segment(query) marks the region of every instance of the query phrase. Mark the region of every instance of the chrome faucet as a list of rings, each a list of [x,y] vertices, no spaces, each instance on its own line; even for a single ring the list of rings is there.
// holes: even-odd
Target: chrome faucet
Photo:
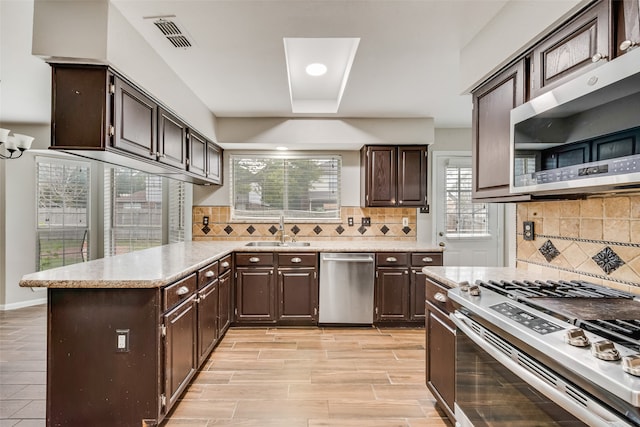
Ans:
[[[284,245],[286,236],[284,228],[284,215],[280,215],[280,222],[279,226],[280,236],[280,241],[282,245],[283,243]]]

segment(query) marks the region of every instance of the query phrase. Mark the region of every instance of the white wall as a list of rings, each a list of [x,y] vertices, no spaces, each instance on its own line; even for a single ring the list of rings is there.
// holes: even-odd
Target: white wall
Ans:
[[[1,127],[8,128],[14,133],[22,133],[36,137],[30,150],[25,152],[21,158],[13,160],[1,160],[4,171],[4,175],[0,181],[0,195],[5,203],[3,223],[4,229],[4,236],[0,236],[0,252],[3,256],[4,267],[0,276],[0,288],[4,291],[0,296],[0,310],[18,308],[46,301],[46,293],[41,291],[35,292],[28,288],[20,288],[17,284],[24,274],[31,273],[36,270],[36,208],[35,185],[35,156],[38,148],[45,148],[49,145],[50,135],[50,125],[30,125],[10,123],[0,123]]]
[[[524,47],[529,46],[548,30],[567,18],[593,0],[510,0],[500,11],[460,52],[460,92],[467,93],[476,86],[512,59],[524,52]]]

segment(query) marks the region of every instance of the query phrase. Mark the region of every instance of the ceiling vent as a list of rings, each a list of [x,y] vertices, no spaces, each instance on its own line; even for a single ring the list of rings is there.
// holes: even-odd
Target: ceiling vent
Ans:
[[[183,33],[175,22],[171,20],[162,18],[154,21],[154,24],[162,33],[173,46],[177,48],[188,48],[192,46],[192,44],[189,40]]]

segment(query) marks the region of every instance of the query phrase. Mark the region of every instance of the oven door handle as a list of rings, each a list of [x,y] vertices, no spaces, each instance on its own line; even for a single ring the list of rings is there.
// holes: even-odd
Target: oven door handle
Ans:
[[[628,423],[609,410],[585,395],[585,400],[580,404],[563,392],[568,384],[554,373],[519,351],[513,346],[513,350],[519,355],[507,355],[486,340],[466,323],[474,321],[457,311],[449,315],[459,331],[465,335],[496,360],[520,378],[580,420],[590,425],[599,426],[628,426]],[[527,368],[517,362],[517,358],[524,359],[546,375],[557,378],[558,389],[542,380],[534,371]]]

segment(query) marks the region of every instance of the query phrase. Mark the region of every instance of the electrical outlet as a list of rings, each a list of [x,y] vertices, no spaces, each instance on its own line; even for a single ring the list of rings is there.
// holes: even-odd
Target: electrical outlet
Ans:
[[[403,227],[407,227],[409,224],[409,218],[407,217],[403,217],[402,219],[402,223]]]
[[[203,220],[202,221],[203,225],[205,225],[205,226],[209,224],[209,217],[207,216],[203,216]]]
[[[424,213],[428,214],[430,212],[429,205],[425,206],[427,207],[420,207],[420,213]]]
[[[362,217],[361,221],[361,225],[364,226],[371,226],[371,218],[369,217]]]
[[[352,217],[348,217],[348,226],[354,226],[354,218]]]
[[[535,239],[534,221],[524,221],[523,224],[523,236],[524,240],[529,241],[531,241]]]
[[[130,329],[116,329],[116,335],[117,339],[116,342],[116,352],[129,352],[129,335]]]

